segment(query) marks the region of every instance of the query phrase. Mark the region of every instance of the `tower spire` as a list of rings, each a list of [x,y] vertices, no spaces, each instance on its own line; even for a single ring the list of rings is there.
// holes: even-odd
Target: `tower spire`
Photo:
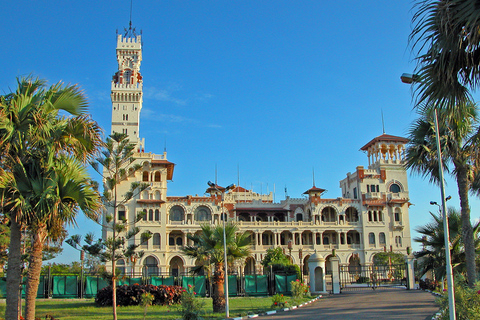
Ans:
[[[126,28],[124,28],[124,37],[129,38],[135,38],[136,36],[136,32],[135,28],[132,27],[132,20],[133,4],[133,0],[131,0],[130,11],[130,16],[128,29]]]

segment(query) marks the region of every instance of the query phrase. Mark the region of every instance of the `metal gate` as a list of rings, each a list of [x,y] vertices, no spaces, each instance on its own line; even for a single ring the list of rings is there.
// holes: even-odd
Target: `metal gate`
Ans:
[[[372,289],[378,289],[396,287],[406,287],[407,283],[407,279],[406,264],[390,264],[388,265],[369,265],[365,266],[361,265],[349,266],[340,266],[340,286],[342,291]]]

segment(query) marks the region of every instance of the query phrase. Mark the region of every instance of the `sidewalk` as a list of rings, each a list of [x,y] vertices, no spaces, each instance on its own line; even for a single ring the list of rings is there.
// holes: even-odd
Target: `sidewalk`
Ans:
[[[364,290],[351,292],[347,292],[337,295],[332,295],[323,298],[307,306],[293,310],[272,315],[259,317],[259,319],[265,319],[284,320],[288,319],[329,320],[338,320],[353,319],[357,320],[372,319],[386,319],[431,320],[432,316],[438,311],[434,295],[420,290],[388,289],[382,289],[380,290]]]

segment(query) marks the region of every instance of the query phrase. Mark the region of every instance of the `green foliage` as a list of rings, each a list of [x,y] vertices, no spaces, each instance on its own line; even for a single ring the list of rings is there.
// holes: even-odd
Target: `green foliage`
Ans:
[[[292,297],[297,300],[302,298],[305,297],[310,296],[309,287],[310,286],[308,286],[298,279],[295,281],[291,281],[291,287]]]
[[[154,298],[153,294],[152,294],[148,292],[145,292],[141,294],[140,299],[140,305],[144,306],[144,320],[146,319],[147,309],[148,306],[152,305],[153,302],[155,298]]]
[[[284,308],[288,306],[288,302],[286,297],[283,296],[283,294],[274,294],[276,295],[272,296],[272,303],[271,308],[275,309],[279,309]]]
[[[199,320],[204,319],[200,316],[203,312],[202,310],[205,304],[203,301],[195,297],[196,294],[194,290],[194,286],[188,284],[188,288],[182,292],[181,301],[181,312],[183,320]]]
[[[275,248],[271,248],[267,249],[267,251],[261,263],[264,267],[267,267],[271,265],[281,265],[286,266],[291,264],[289,257],[285,254],[284,255],[283,250],[280,246]]]
[[[464,278],[458,275],[455,278],[455,299],[456,319],[461,320],[480,320],[480,283],[477,282],[474,288],[469,288],[466,284]],[[440,319],[449,319],[448,296],[446,292],[436,301],[440,304],[442,312]]]
[[[58,263],[50,263],[42,266],[42,272],[43,274],[47,274],[50,267],[50,274],[55,275],[62,275],[66,274],[73,275],[80,275],[81,273],[81,265],[79,262],[75,261],[70,264]]]
[[[180,303],[183,288],[179,286],[166,286],[162,285],[158,286],[150,285],[141,285],[135,284],[130,286],[126,285],[119,286],[116,291],[117,303],[118,306],[128,306],[139,305],[141,302],[141,295],[148,292],[154,296],[153,305],[171,305]],[[97,294],[94,302],[99,306],[111,306],[113,301],[112,302],[113,294],[112,287],[108,286],[100,290]]]
[[[387,265],[391,264],[395,265],[400,264],[404,264],[405,262],[405,255],[401,253],[395,252],[379,252],[374,255],[373,260],[374,265]]]
[[[422,250],[415,253],[415,257],[418,259],[416,271],[420,277],[430,271],[434,274],[437,279],[442,279],[445,275],[445,241],[442,215],[430,213],[432,217],[432,221],[423,226],[414,229],[421,235],[413,240],[422,245]],[[462,218],[460,212],[454,208],[448,208],[449,231],[451,247],[450,251],[453,270],[458,273],[466,273],[466,260],[462,232]],[[480,222],[473,224],[473,238],[477,256],[480,252]]]

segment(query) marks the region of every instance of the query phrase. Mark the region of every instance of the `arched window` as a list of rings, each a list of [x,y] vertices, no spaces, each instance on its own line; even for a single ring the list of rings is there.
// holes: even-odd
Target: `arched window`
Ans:
[[[384,245],[386,244],[385,233],[381,232],[379,234],[379,243],[380,245]]]
[[[156,171],[158,172],[155,172],[154,179],[155,182],[159,182],[161,181],[160,178],[160,172]]]
[[[373,233],[369,233],[369,244],[374,245],[375,245],[375,234]]]
[[[144,171],[143,174],[143,176],[142,181],[147,182],[149,181],[148,176],[149,176],[149,172],[148,171]]]
[[[170,215],[169,213],[170,219],[170,221],[183,221],[184,219],[184,211],[182,207],[179,206],[175,206],[170,209]]]
[[[158,275],[159,271],[157,259],[151,255],[144,260],[144,264],[146,273],[146,276]]]
[[[160,235],[159,233],[155,233],[153,236],[153,248],[158,248],[156,249],[160,248],[161,243],[160,240]]]
[[[301,213],[297,213],[296,215],[296,219],[297,223],[299,221],[303,221],[303,214]]]
[[[345,212],[346,217],[346,221],[349,222],[358,222],[358,211],[353,207],[349,207]]]
[[[330,207],[327,207],[322,210],[322,221],[327,222],[336,222],[336,212],[334,208]]]
[[[153,209],[150,209],[149,212],[148,219],[149,221],[153,221],[154,216],[153,215]]]
[[[155,212],[155,221],[160,221],[160,214],[158,209],[156,209]]]
[[[401,192],[401,189],[399,185],[395,183],[391,184],[393,185],[390,185],[389,191],[393,193],[397,193]]]
[[[207,207],[201,206],[195,210],[195,220],[198,221],[210,221],[211,219],[211,214],[210,210]]]

